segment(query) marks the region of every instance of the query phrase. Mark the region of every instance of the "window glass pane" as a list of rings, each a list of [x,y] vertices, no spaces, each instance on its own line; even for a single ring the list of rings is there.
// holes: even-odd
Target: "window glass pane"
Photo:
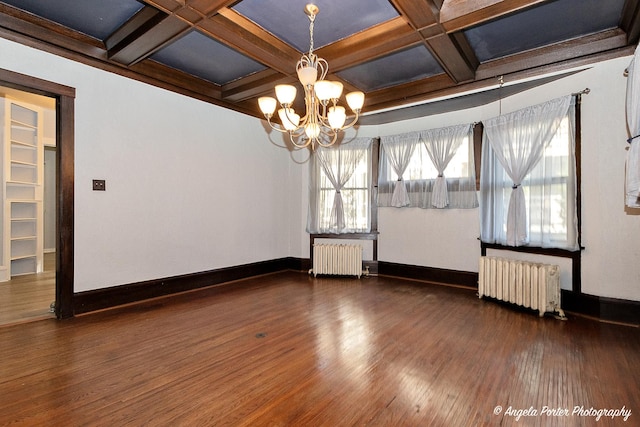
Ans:
[[[570,115],[566,116],[562,121],[552,140],[545,149],[541,160],[522,182],[522,189],[525,195],[529,246],[540,247],[554,247],[565,248],[571,245],[575,238],[575,193],[573,189],[575,185],[575,172],[573,162],[573,147]],[[493,214],[502,217],[495,225],[501,229],[500,236],[506,236],[507,230],[506,214],[508,210],[513,184],[501,165],[495,160],[492,178],[495,193]]]
[[[552,141],[545,150],[543,158],[523,183],[523,188],[528,204],[530,243],[542,244],[544,233],[551,241],[567,241],[569,226],[567,221],[568,215],[568,209],[567,187],[569,170],[570,132],[568,118],[564,118]]]
[[[369,191],[370,171],[370,150],[359,161],[355,171],[341,190],[341,194],[343,202],[344,216],[346,227],[349,232],[365,232],[369,230],[370,226],[370,195]],[[333,185],[324,171],[320,168],[320,190],[318,208],[318,221],[321,230],[329,230],[333,226],[331,219],[331,215],[336,193]]]
[[[420,143],[416,147],[412,156],[409,164],[403,175],[404,181],[418,180],[437,179],[438,172],[429,155],[424,144]],[[469,175],[469,138],[465,137],[463,141],[445,170],[444,175],[448,178],[467,178]],[[387,181],[396,181],[397,179],[392,168],[385,164],[382,172]]]

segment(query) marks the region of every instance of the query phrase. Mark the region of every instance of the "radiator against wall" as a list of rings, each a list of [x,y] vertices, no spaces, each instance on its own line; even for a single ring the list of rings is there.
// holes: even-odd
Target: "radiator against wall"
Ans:
[[[539,311],[541,317],[547,312],[558,312],[561,319],[566,319],[565,315],[560,306],[560,292],[559,269],[557,265],[544,264],[496,257],[480,256],[479,270],[478,293],[480,298],[485,296],[512,303]]]
[[[310,273],[313,272],[314,276],[321,275],[341,275],[356,276],[360,278],[363,272],[362,265],[362,252],[363,250],[361,245],[341,244],[313,244],[313,267]]]

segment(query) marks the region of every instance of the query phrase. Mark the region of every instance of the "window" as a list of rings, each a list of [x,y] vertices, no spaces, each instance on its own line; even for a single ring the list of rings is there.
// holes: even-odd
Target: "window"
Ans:
[[[575,108],[572,96],[567,98],[566,105],[559,107],[560,114],[551,120],[555,122],[553,129],[541,144],[541,151],[537,163],[533,161],[534,156],[521,156],[519,165],[529,162],[533,165],[519,184],[513,177],[518,166],[513,166],[516,162],[506,161],[511,173],[508,173],[489,142],[486,133],[483,143],[481,185],[481,240],[486,243],[495,243],[511,246],[525,246],[574,250],[578,249],[576,164],[575,156]],[[513,195],[517,191],[520,186],[524,204],[524,218],[520,218],[525,234],[521,240],[513,240],[509,231],[510,212]],[[511,150],[517,152],[518,148],[512,143],[517,138],[528,138],[539,123],[519,123],[510,132]],[[520,215],[511,210],[511,221]]]
[[[421,143],[416,145],[415,150],[405,172],[402,177],[404,181],[420,181],[435,180],[438,175],[438,171],[429,157],[425,145]],[[462,143],[445,170],[445,176],[448,178],[465,178],[469,176],[469,137],[465,136]],[[381,166],[381,182],[386,183],[392,183],[396,181],[397,177],[394,171],[390,166],[388,162],[384,162]]]
[[[380,176],[378,184],[378,206],[433,208],[474,208],[478,206],[475,178],[475,169],[473,145],[473,125],[467,124],[398,135],[382,138],[380,154]]]
[[[371,228],[371,138],[360,138],[337,147],[327,148],[318,147],[313,154],[310,164],[310,202],[308,218],[307,231],[313,234],[326,233],[360,233],[369,232]]]

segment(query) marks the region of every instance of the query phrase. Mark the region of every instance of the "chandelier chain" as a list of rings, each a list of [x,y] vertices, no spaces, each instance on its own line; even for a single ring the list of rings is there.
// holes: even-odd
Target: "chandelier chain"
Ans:
[[[310,57],[313,53],[314,45],[314,26],[315,16],[316,15],[313,14],[309,15],[310,24],[309,26],[310,40],[310,46],[309,51]]]

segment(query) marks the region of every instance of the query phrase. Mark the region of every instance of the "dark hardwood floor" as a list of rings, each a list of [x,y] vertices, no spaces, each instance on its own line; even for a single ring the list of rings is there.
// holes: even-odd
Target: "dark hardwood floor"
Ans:
[[[27,322],[37,319],[54,318],[55,314],[51,310],[51,305],[55,300],[56,273],[55,268],[55,253],[44,253],[44,269],[42,273],[17,276],[6,282],[0,282],[0,325]]]
[[[291,271],[63,320],[47,320],[0,327],[0,425],[131,426],[453,426],[503,425],[578,426],[640,425],[640,329],[571,316],[564,322],[477,298],[472,290],[380,277],[360,279],[316,278]],[[625,423],[623,412],[617,417],[599,410],[631,410]],[[569,414],[552,416],[542,412],[545,407]]]

